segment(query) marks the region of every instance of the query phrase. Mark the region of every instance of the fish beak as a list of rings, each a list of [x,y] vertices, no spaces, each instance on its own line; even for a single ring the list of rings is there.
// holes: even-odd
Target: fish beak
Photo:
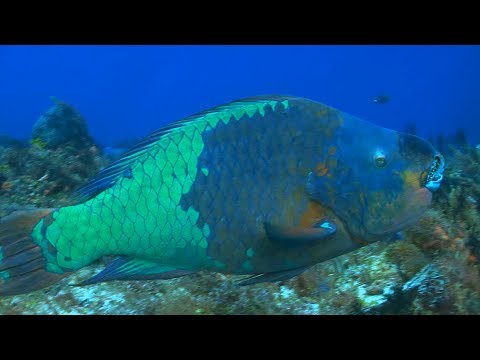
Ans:
[[[432,164],[430,167],[428,175],[427,175],[425,187],[432,192],[438,190],[443,179],[443,174],[445,163],[443,156],[437,152],[434,157]]]

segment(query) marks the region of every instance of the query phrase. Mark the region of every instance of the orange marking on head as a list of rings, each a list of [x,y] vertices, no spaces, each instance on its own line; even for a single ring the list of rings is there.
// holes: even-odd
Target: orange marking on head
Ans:
[[[334,146],[330,146],[329,151],[329,155],[334,155],[336,152],[336,147]]]
[[[427,172],[428,171],[423,171],[420,176],[420,183],[424,183],[426,182]]]
[[[405,187],[418,188],[420,187],[420,182],[422,177],[421,173],[420,175],[416,172],[410,170],[406,170],[400,174],[404,182]]]
[[[315,168],[315,170],[318,176],[322,176],[326,175],[328,171],[327,167],[325,163],[318,163]]]
[[[322,205],[312,201],[308,201],[307,208],[301,216],[300,221],[300,227],[310,227],[325,217],[325,211]]]
[[[284,211],[283,212],[283,218],[282,222],[288,226],[293,226],[298,221],[299,209],[301,208],[302,204],[305,200],[305,191],[303,187],[297,187],[292,191],[290,201],[286,201],[286,206],[283,207]]]

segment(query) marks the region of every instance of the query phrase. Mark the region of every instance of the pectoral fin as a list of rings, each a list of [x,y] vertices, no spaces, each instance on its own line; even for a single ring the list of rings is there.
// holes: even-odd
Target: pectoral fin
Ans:
[[[78,285],[86,285],[115,280],[137,280],[160,279],[170,279],[187,275],[194,273],[194,271],[185,270],[163,265],[157,263],[125,257],[118,257],[108,264],[106,268],[99,273],[84,281]]]
[[[261,274],[254,275],[238,282],[237,281],[237,285],[242,286],[251,285],[260,283],[265,282],[274,282],[286,280],[294,277],[299,275],[305,271],[310,266],[308,266],[298,268],[289,270],[276,272]]]
[[[275,225],[265,222],[264,227],[267,235],[271,241],[287,247],[293,247],[309,245],[315,245],[330,235],[334,234],[336,231],[336,226],[334,222],[328,219],[323,219],[322,221],[309,228],[298,228]]]

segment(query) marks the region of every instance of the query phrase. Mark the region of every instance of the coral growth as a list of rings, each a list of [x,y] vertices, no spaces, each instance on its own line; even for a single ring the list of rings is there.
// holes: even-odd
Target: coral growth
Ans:
[[[68,138],[64,132],[60,137],[58,129],[52,128],[45,128],[50,135],[55,134],[57,140],[47,137],[45,141],[39,134],[31,140],[29,146],[18,146],[0,149],[0,203],[14,203],[22,205],[34,205],[38,207],[60,206],[68,204],[71,200],[69,198],[72,192],[81,185],[85,183],[107,164],[108,160],[101,157],[100,152],[87,133],[80,140],[91,139],[84,143],[79,143],[74,132],[70,134],[74,138]],[[78,112],[65,103],[56,105],[41,117],[42,121],[36,122],[51,126],[57,124],[65,124],[71,121],[84,122]],[[53,146],[49,141],[56,145],[61,139],[68,141],[61,146]],[[65,114],[66,118],[60,118],[61,114]],[[47,121],[53,117],[55,121]],[[0,216],[4,215],[0,210]]]
[[[88,132],[86,121],[77,110],[67,103],[52,97],[55,105],[39,118],[33,127],[32,136],[32,145],[37,144],[43,148],[56,149],[61,146],[67,144],[76,148],[90,147],[94,142]]]

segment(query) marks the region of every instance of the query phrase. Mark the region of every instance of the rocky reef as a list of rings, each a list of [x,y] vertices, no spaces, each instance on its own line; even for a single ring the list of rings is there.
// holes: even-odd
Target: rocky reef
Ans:
[[[0,297],[0,314],[446,314],[480,314],[480,211],[480,149],[464,145],[448,147],[444,182],[434,197],[433,205],[417,223],[406,230],[402,239],[392,242],[376,243],[329,261],[314,266],[296,278],[281,282],[239,287],[234,283],[243,277],[206,272],[171,280],[131,281],[117,281],[84,286],[75,286],[102,269],[108,259],[103,259],[78,271],[53,286],[24,295]],[[30,143],[26,144],[9,139],[0,144],[0,218],[17,209],[29,207],[63,206],[71,203],[71,193],[111,161],[88,134],[86,123],[78,111],[57,99],[55,105],[41,117],[35,126]]]
[[[0,212],[3,207],[11,208],[12,204],[42,207],[57,206],[63,206],[69,203],[69,197],[74,190],[94,176],[109,161],[101,156],[99,148],[88,134],[86,122],[80,114],[69,104],[56,100],[56,104],[45,113],[35,124],[30,142],[21,146],[13,140],[1,142],[5,144],[14,144],[16,146],[0,147]]]
[[[66,144],[77,148],[88,148],[93,145],[93,140],[88,132],[87,125],[84,119],[76,109],[69,104],[54,97],[50,98],[56,104],[42,115],[33,126],[32,137],[32,142],[42,145],[46,148],[51,149],[55,149]]]

